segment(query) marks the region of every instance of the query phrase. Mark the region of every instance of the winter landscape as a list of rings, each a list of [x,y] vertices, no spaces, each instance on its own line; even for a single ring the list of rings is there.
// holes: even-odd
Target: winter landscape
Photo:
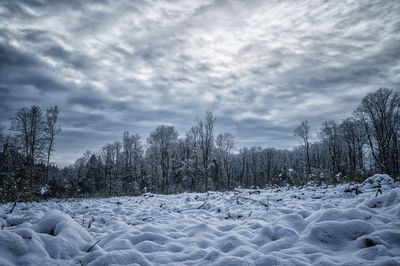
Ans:
[[[335,1],[313,0],[198,0],[194,1],[172,0],[90,0],[86,1],[0,0],[0,265],[330,265],[400,265],[400,2],[396,0],[341,0]]]

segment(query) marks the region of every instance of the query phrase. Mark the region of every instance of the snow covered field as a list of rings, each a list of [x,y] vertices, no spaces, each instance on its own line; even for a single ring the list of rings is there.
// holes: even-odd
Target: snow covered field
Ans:
[[[129,264],[150,265],[166,264],[173,265],[329,265],[400,265],[400,185],[384,175],[377,175],[358,186],[358,196],[354,185],[342,185],[334,187],[277,188],[262,190],[258,193],[253,190],[238,190],[234,192],[185,193],[174,195],[160,195],[146,194],[141,196],[98,199],[77,199],[55,200],[39,203],[18,203],[10,215],[12,204],[0,205],[1,214],[0,223],[0,265],[125,265]],[[382,192],[376,196],[379,185]]]

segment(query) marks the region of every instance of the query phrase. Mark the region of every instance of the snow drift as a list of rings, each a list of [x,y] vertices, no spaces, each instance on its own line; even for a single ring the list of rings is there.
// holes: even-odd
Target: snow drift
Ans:
[[[311,265],[400,265],[400,186],[387,175],[376,175],[369,178],[362,184],[353,184],[361,191],[357,195],[348,189],[348,184],[334,187],[276,188],[261,190],[255,193],[251,190],[238,190],[234,192],[185,193],[174,195],[162,195],[146,194],[139,197],[125,197],[101,199],[82,199],[56,200],[39,203],[19,203],[12,214],[8,214],[11,205],[0,205],[3,214],[0,218],[0,265],[124,265],[128,264],[147,265],[159,264],[176,265]]]

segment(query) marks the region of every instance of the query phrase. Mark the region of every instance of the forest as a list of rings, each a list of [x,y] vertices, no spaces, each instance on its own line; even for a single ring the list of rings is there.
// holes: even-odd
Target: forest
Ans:
[[[295,186],[336,184],[346,182],[361,182],[373,173],[386,173],[398,180],[400,172],[400,90],[382,88],[366,95],[351,116],[340,121],[329,120],[322,122],[315,138],[307,120],[299,121],[299,125],[293,129],[293,134],[299,139],[300,145],[290,150],[267,147],[245,147],[238,150],[234,135],[229,132],[216,134],[214,128],[218,120],[216,115],[209,111],[195,120],[194,124],[184,137],[180,138],[174,126],[160,125],[152,131],[145,141],[137,134],[124,131],[120,140],[105,144],[101,150],[95,152],[87,151],[71,165],[61,168],[51,162],[51,157],[57,137],[61,130],[58,119],[59,110],[55,105],[43,112],[39,106],[35,105],[18,109],[12,118],[10,130],[0,129],[0,202],[13,202],[65,197],[101,197],[131,195],[139,195],[146,192],[166,194],[185,192],[200,192],[212,190],[220,191],[231,190],[237,187],[250,188],[290,185]]]

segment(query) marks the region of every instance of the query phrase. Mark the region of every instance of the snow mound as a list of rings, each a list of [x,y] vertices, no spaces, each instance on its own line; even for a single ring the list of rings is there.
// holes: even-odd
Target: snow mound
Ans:
[[[309,238],[320,241],[321,243],[330,244],[335,244],[337,245],[345,243],[350,240],[356,240],[361,236],[369,234],[374,232],[374,227],[367,222],[360,220],[351,220],[353,221],[341,222],[329,221],[316,223],[311,225],[311,229],[309,234]],[[337,248],[341,248],[338,245]]]
[[[51,260],[51,264],[58,265],[64,265],[73,263],[65,260],[71,259],[83,252],[87,251],[94,241],[90,234],[69,216],[56,210],[52,212],[44,214],[43,218],[32,224],[25,223],[14,226],[8,227],[4,230],[0,231],[0,243],[2,243],[0,250],[0,258],[7,261],[6,265],[31,265],[48,264]],[[1,259],[0,264],[3,265]]]
[[[99,252],[94,256],[90,256],[92,260],[88,260],[87,255],[82,261],[83,265],[93,266],[96,265],[139,265],[144,266],[151,265],[146,258],[142,256],[140,252],[138,252],[133,249],[129,250],[120,250],[112,251],[107,253],[103,252]]]
[[[362,184],[365,189],[382,188],[386,189],[390,189],[393,188],[395,183],[393,179],[389,175],[385,174],[376,174],[372,176],[367,178]]]
[[[44,244],[46,250],[52,259],[67,259],[75,257],[82,251],[86,251],[94,242],[91,236],[82,226],[78,224],[69,216],[58,211],[55,212],[46,216],[46,215],[36,224],[32,226],[33,230],[38,233]]]
[[[250,190],[242,189],[230,192],[186,193],[171,195],[146,194],[138,197],[124,197],[100,199],[69,199],[35,203],[18,203],[13,213],[0,216],[0,224],[3,228],[0,232],[0,265],[214,265],[400,265],[400,186],[386,177],[376,176],[360,186],[364,193],[352,193],[344,192],[350,185],[320,187],[310,186],[301,188],[287,187],[260,190],[256,193]],[[9,213],[10,205],[0,205],[0,213]],[[380,183],[380,193],[373,183]]]
[[[400,188],[396,188],[387,193],[384,194],[377,197],[375,197],[367,201],[366,204],[369,208],[377,208],[395,206],[399,206],[400,204]]]

